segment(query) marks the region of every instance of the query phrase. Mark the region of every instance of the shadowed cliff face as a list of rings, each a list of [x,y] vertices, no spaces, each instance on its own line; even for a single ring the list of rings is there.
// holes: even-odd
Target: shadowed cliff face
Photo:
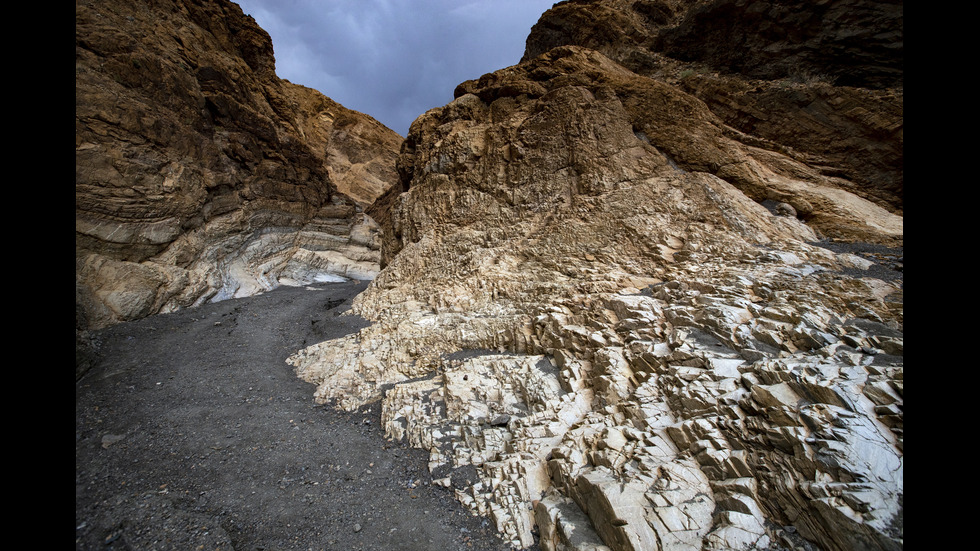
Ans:
[[[583,0],[558,3],[541,17],[528,36],[524,60],[530,60],[560,45],[577,45],[597,50],[632,71],[671,84],[703,101],[716,116],[733,129],[804,158],[810,166],[840,180],[836,185],[900,214],[903,209],[903,14],[902,2],[865,0],[822,2],[772,2],[761,0]]]
[[[529,60],[558,45],[579,45],[601,51],[639,73],[654,68],[657,52],[681,61],[697,61],[716,69],[750,78],[772,80],[790,77],[821,76],[844,86],[883,89],[903,86],[903,4],[897,0],[842,0],[817,2],[754,0],[571,0],[558,3],[542,16],[529,35],[523,61]]]
[[[315,91],[280,80],[276,76],[270,36],[230,1],[174,1],[160,2],[76,2],[76,300],[80,327],[94,327],[227,296],[244,295],[276,286],[280,277],[300,279],[331,276],[370,278],[377,271],[378,241],[374,225],[362,210],[395,181],[394,161],[401,138],[369,117],[344,108]]]

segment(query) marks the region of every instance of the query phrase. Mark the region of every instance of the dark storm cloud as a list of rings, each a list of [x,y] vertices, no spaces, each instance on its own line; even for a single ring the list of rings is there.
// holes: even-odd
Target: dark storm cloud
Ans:
[[[522,55],[527,34],[542,13],[551,7],[553,0],[243,0],[237,3],[272,36],[278,75],[295,83],[314,88],[347,107],[370,115],[404,136],[411,122],[426,110],[449,103],[456,84],[517,63]]]

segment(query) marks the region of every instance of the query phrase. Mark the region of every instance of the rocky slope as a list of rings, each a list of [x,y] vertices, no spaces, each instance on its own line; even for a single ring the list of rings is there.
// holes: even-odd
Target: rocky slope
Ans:
[[[670,83],[704,102],[725,124],[773,148],[802,159],[815,170],[837,177],[835,184],[901,214],[903,207],[903,2],[890,0],[840,0],[829,2],[746,0],[578,0],[558,3],[542,17],[528,36],[525,61],[561,45],[577,45],[597,50],[636,73]]]
[[[76,2],[76,329],[88,329],[231,296],[242,296],[274,287],[282,281],[337,277],[370,279],[378,270],[380,240],[376,225],[362,211],[397,180],[394,164],[402,138],[370,117],[344,108],[317,92],[276,78],[271,40],[237,5],[226,1],[175,0],[167,2]]]
[[[402,144],[378,124],[309,91],[275,79],[269,37],[231,3],[184,0],[138,8],[122,3],[77,3],[76,300],[83,324],[98,325],[332,273],[374,279],[351,310],[374,323],[354,334],[307,347],[288,359],[300,377],[317,385],[316,400],[350,410],[377,403],[387,436],[428,451],[432,477],[478,514],[489,515],[510,545],[551,550],[809,549],[901,549],[903,545],[903,223],[901,3],[719,0],[583,0],[558,3],[532,29],[522,63],[458,85],[454,102],[420,115]]]
[[[291,358],[301,377],[318,385],[316,399],[350,409],[379,401],[388,435],[429,451],[432,474],[476,512],[491,516],[513,547],[528,547],[538,532],[542,549],[901,549],[903,545],[903,311],[901,186],[901,89],[769,80],[767,75],[703,72],[694,86],[682,74],[693,66],[650,47],[635,47],[615,26],[656,4],[669,14],[660,25],[683,30],[682,22],[721,5],[744,12],[764,4],[747,2],[564,2],[545,14],[528,41],[530,51],[522,63],[458,85],[455,101],[417,118],[397,160],[402,184],[372,208],[384,229],[383,268],[353,309],[375,323],[358,334],[308,347]],[[615,27],[604,44],[560,45],[535,54],[542,27],[576,27],[567,21],[589,21],[581,36],[595,36],[594,28]],[[640,52],[661,64],[655,70],[625,63]],[[457,473],[476,468],[480,481],[460,487]],[[786,97],[818,98],[784,109]],[[752,125],[736,114],[746,112],[769,122]]]

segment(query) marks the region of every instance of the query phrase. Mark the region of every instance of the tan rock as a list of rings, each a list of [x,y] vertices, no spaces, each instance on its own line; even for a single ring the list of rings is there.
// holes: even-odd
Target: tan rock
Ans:
[[[75,310],[87,329],[234,296],[244,296],[275,288],[281,281],[304,282],[332,276],[370,280],[379,268],[380,229],[364,219],[363,210],[398,180],[394,164],[402,138],[367,116],[346,109],[315,91],[280,80],[275,74],[271,39],[235,3],[218,1],[199,3],[176,0],[150,6],[128,2],[81,2],[76,5],[76,287],[81,298]]]
[[[870,278],[855,280],[841,275],[838,256],[813,244],[818,232],[797,218],[774,215],[753,199],[774,190],[805,203],[817,227],[887,242],[901,238],[901,218],[834,185],[790,156],[728,139],[719,121],[698,100],[666,85],[631,72],[593,51],[569,47],[460,85],[455,102],[422,115],[413,126],[398,163],[405,191],[388,202],[382,271],[353,308],[378,324],[361,335],[359,346],[403,352],[380,364],[374,379],[398,383],[403,362],[445,374],[444,407],[469,432],[499,414],[509,415],[505,431],[480,429],[481,438],[456,438],[452,454],[440,450],[433,465],[478,464],[482,482],[460,497],[476,512],[490,515],[514,547],[526,546],[533,521],[553,548],[572,545],[559,519],[583,518],[554,508],[570,498],[589,520],[595,535],[609,548],[759,548],[780,538],[769,526],[795,526],[804,537],[829,548],[846,545],[841,535],[853,529],[878,542],[894,541],[882,524],[847,512],[839,502],[812,503],[812,484],[875,478],[871,489],[848,488],[839,499],[896,518],[895,498],[902,492],[901,446],[894,409],[880,409],[863,394],[865,355],[826,353],[848,335],[844,319],[870,316],[901,331],[901,311],[894,307],[896,287]],[[486,349],[554,358],[555,372],[534,385],[551,391],[532,400],[516,400],[530,389],[518,379],[534,377],[511,359],[490,369],[475,360],[456,364],[432,356],[466,349]],[[348,385],[342,376],[320,381],[351,408],[372,399],[371,385]],[[429,445],[433,422],[405,414],[394,431]],[[861,466],[835,441],[865,441],[875,461]],[[412,392],[385,407],[409,412]],[[710,173],[711,162],[731,168]],[[822,463],[831,455],[840,469]],[[523,484],[510,477],[523,472]]]
[[[758,3],[743,11],[724,2],[711,2],[696,6],[674,0],[638,3],[628,0],[604,0],[600,2],[560,2],[545,13],[528,36],[523,61],[529,61],[559,46],[576,45],[596,50],[638,74],[669,82],[700,99],[731,129],[726,132],[749,145],[763,144],[809,162],[815,170],[834,175],[833,184],[899,213],[903,210],[903,164],[902,5],[858,0],[821,7],[819,16],[813,15],[814,6],[806,2]],[[789,204],[799,217],[809,215],[809,202],[774,194],[767,199]],[[835,54],[829,54],[826,45],[833,43]]]
[[[861,261],[820,247],[822,236],[901,246],[901,90],[886,88],[888,71],[873,70],[865,88],[782,81],[778,74],[680,73],[691,65],[666,57],[684,43],[710,65],[730,63],[689,40],[700,29],[729,47],[732,39],[700,17],[728,4],[612,1],[559,3],[532,33],[525,62],[460,84],[453,102],[418,117],[397,157],[398,182],[387,188],[393,139],[373,122],[275,77],[268,37],[229,3],[190,4],[177,0],[179,22],[206,15],[219,22],[211,34],[194,25],[160,25],[138,46],[127,30],[110,39],[93,3],[77,6],[77,44],[76,301],[94,325],[331,275],[374,279],[352,310],[375,323],[354,335],[308,347],[288,359],[300,377],[316,385],[315,400],[348,409],[379,402],[386,434],[427,452],[435,481],[446,486],[445,471],[469,465],[479,478],[453,493],[475,513],[491,518],[512,547],[529,547],[537,524],[543,549],[755,549],[785,544],[790,528],[804,547],[897,549],[903,545],[903,283],[851,272]],[[753,71],[766,71],[768,50],[745,53]],[[119,5],[113,25],[149,16]],[[803,44],[800,61],[812,65],[812,44]],[[844,24],[836,4],[827,16]],[[778,9],[768,20],[786,25]],[[159,69],[147,80],[144,63]]]

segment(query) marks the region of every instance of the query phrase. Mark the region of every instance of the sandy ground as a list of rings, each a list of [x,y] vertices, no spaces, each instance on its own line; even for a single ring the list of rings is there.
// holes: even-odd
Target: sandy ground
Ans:
[[[452,490],[431,484],[425,453],[385,439],[376,405],[351,414],[313,403],[313,386],[298,379],[285,358],[305,346],[355,331],[367,322],[342,313],[364,283],[318,284],[310,288],[283,287],[256,297],[235,299],[116,326],[95,334],[96,361],[76,383],[76,549],[189,550],[506,550],[490,520],[474,516],[455,500]]]

